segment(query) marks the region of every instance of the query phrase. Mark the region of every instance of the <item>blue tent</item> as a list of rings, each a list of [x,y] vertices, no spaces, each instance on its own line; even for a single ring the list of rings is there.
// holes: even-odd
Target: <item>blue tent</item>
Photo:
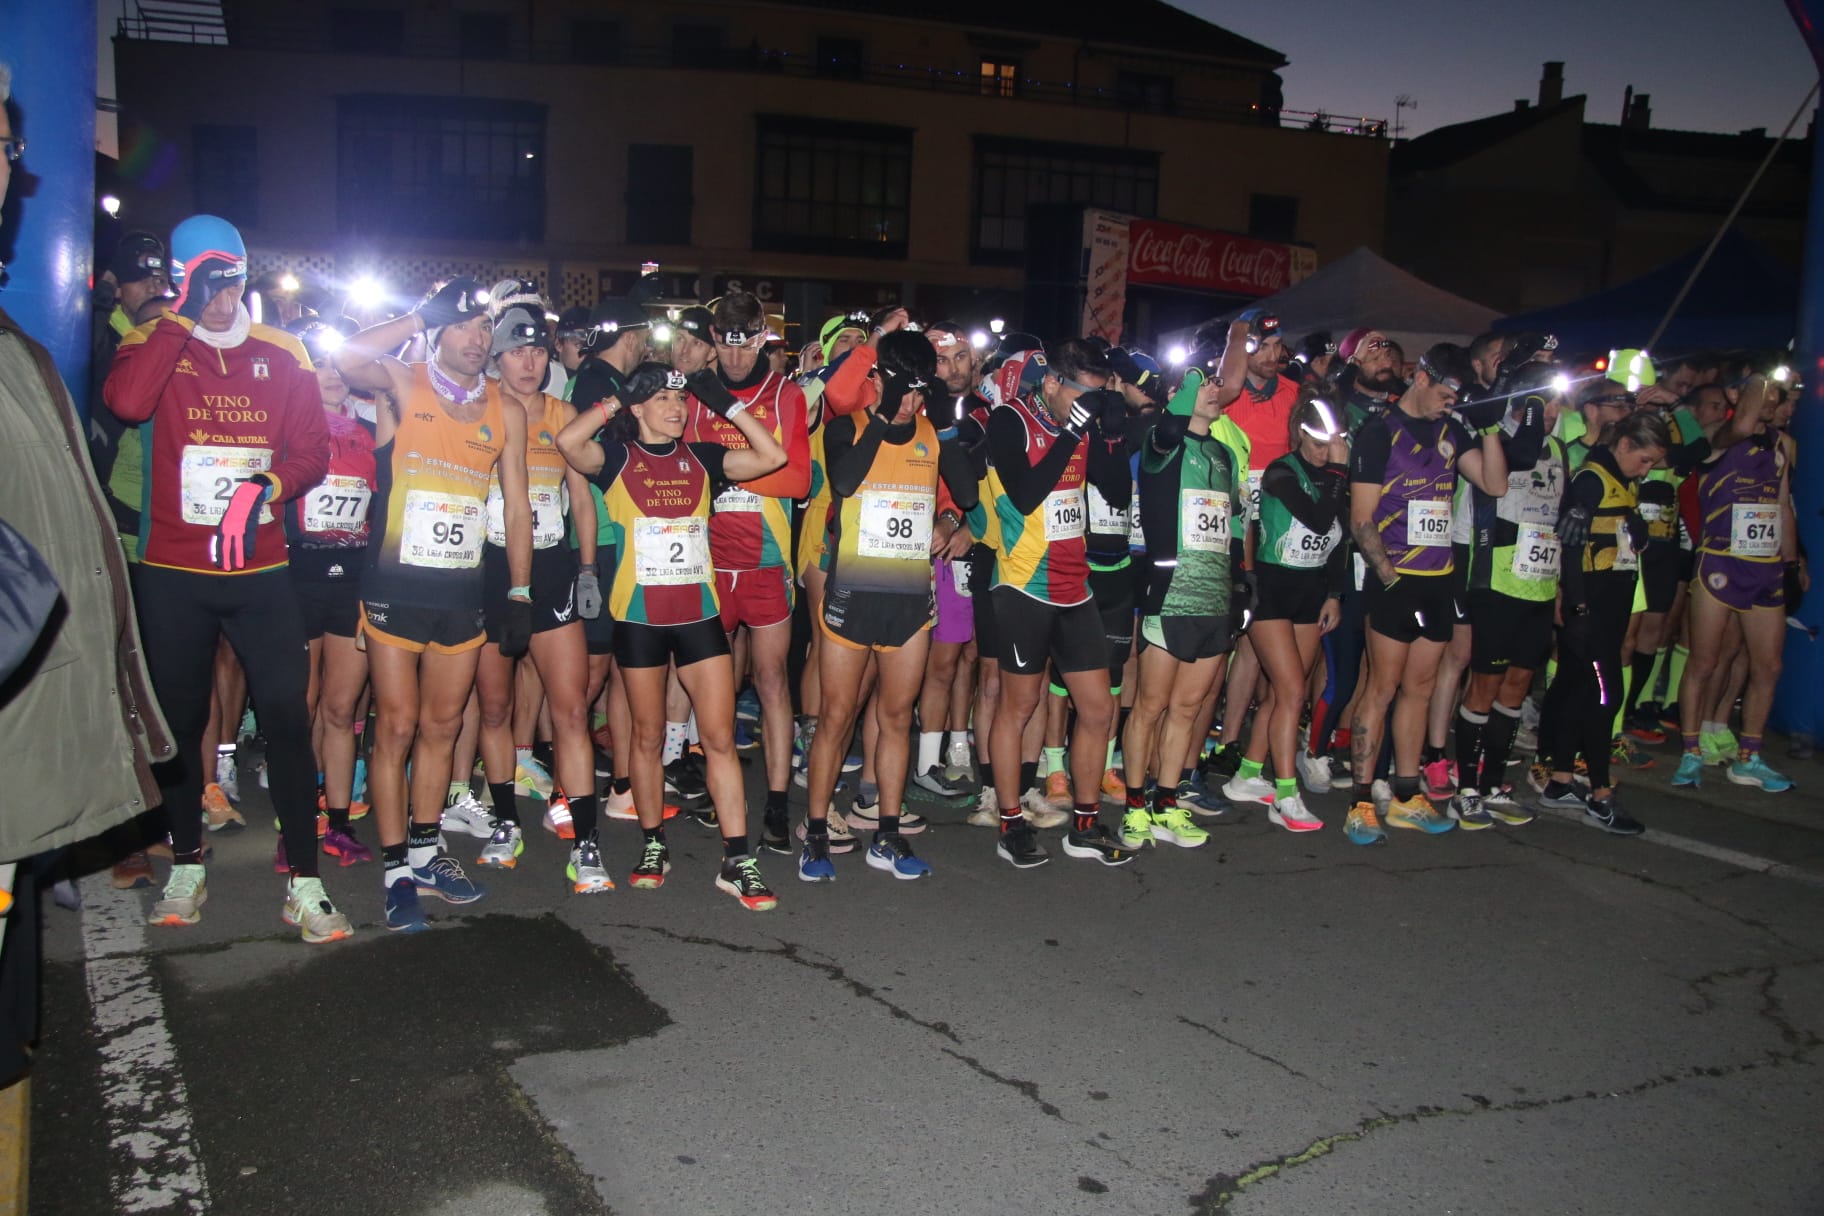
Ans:
[[[1784,347],[1794,335],[1798,287],[1796,274],[1735,228],[1728,230],[1655,348],[1666,355],[1707,350]],[[1566,351],[1582,352],[1645,345],[1704,251],[1702,246],[1633,280],[1561,306],[1508,317],[1495,324],[1496,331],[1553,333]]]

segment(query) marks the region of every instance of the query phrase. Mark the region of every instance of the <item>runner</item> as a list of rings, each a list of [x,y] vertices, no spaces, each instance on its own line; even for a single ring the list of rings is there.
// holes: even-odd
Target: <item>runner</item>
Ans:
[[[1345,821],[1345,835],[1355,844],[1383,843],[1386,838],[1373,802],[1372,785],[1387,714],[1393,708],[1394,769],[1388,824],[1438,834],[1456,826],[1421,792],[1419,764],[1429,703],[1443,646],[1449,641],[1456,617],[1452,586],[1451,514],[1459,475],[1495,498],[1506,493],[1508,472],[1498,427],[1475,442],[1462,424],[1447,416],[1471,371],[1462,348],[1440,342],[1422,356],[1413,382],[1388,411],[1365,423],[1353,443],[1351,473],[1351,534],[1367,568],[1366,592],[1368,668],[1366,687],[1358,691],[1351,728],[1355,802]]]
[[[672,661],[695,709],[725,855],[715,884],[753,911],[771,910],[777,903],[748,848],[743,780],[733,741],[735,680],[710,555],[710,514],[714,486],[762,477],[785,463],[784,449],[765,425],[711,373],[700,372],[687,388],[685,376],[660,363],[646,363],[634,370],[623,390],[626,400],[598,404],[593,415],[582,412],[558,435],[558,445],[571,465],[601,487],[619,555],[606,606],[615,620],[614,647],[632,712],[632,792],[645,843],[629,882],[641,890],[661,887],[671,867],[663,823],[663,762],[666,672]],[[689,415],[697,408],[710,410],[740,433],[746,447],[681,442]],[[594,438],[608,423],[609,436]]]
[[[825,426],[825,449],[832,500],[828,578],[818,626],[825,638],[820,651],[822,719],[809,759],[809,813],[798,875],[808,883],[833,880],[828,827],[830,797],[861,707],[867,668],[876,664],[874,710],[879,728],[873,759],[879,782],[878,824],[866,863],[904,880],[929,876],[931,866],[915,856],[900,827],[908,767],[912,705],[922,684],[934,614],[931,554],[946,548],[963,523],[960,511],[974,505],[976,488],[959,448],[940,449],[936,430],[923,412],[937,363],[931,343],[916,333],[894,332],[879,338],[878,403],[864,412],[835,417]],[[954,507],[939,496],[940,454],[950,473],[945,479],[957,501]]]
[[[160,774],[173,850],[172,872],[149,917],[154,925],[196,924],[207,896],[198,808],[206,775],[198,763],[210,702],[218,634],[224,634],[239,657],[262,713],[272,794],[289,857],[284,917],[310,943],[347,938],[353,927],[330,901],[319,878],[308,691],[308,648],[302,615],[289,573],[281,506],[325,477],[331,446],[319,388],[305,349],[292,335],[254,323],[242,300],[247,274],[245,247],[236,228],[216,216],[198,215],[179,223],[170,240],[174,269],[182,272],[177,311],[125,335],[103,389],[104,401],[124,423],[150,425],[142,446],[145,491],[135,595],[154,690],[178,745],[177,759]]]
[[[1670,441],[1666,424],[1653,411],[1635,411],[1597,438],[1569,487],[1569,506],[1556,528],[1562,548],[1559,662],[1542,711],[1542,742],[1552,771],[1540,799],[1541,806],[1583,810],[1586,823],[1617,835],[1639,835],[1645,828],[1622,809],[1610,779],[1611,725],[1621,694],[1620,655],[1634,601],[1640,549],[1646,540],[1646,523],[1638,515],[1635,485],[1664,455]],[[1573,782],[1576,760],[1581,757],[1589,771],[1590,793],[1580,794]]]
[[[1738,754],[1725,771],[1729,782],[1778,793],[1791,789],[1793,782],[1767,765],[1761,754],[1762,735],[1783,662],[1786,568],[1794,568],[1800,590],[1809,589],[1809,571],[1797,548],[1797,531],[1790,495],[1791,463],[1781,433],[1769,422],[1780,401],[1766,379],[1757,373],[1743,387],[1733,416],[1712,440],[1712,453],[1696,472],[1701,529],[1689,608],[1691,629],[1690,654],[1679,689],[1684,750],[1673,784],[1695,786],[1702,780],[1702,708],[1707,704],[1725,629],[1739,623],[1749,660]]]
[[[377,491],[369,514],[380,535],[371,538],[362,582],[363,622],[374,698],[375,736],[369,767],[369,788],[382,846],[386,925],[394,931],[413,932],[427,928],[420,894],[468,905],[486,894],[440,846],[441,815],[450,784],[452,753],[474,681],[484,633],[484,553],[489,479],[500,479],[510,587],[500,645],[512,657],[526,652],[532,626],[531,572],[532,520],[526,481],[526,412],[505,409],[498,389],[484,375],[494,337],[478,283],[461,277],[447,283],[414,311],[359,332],[335,352],[335,364],[351,387],[388,395],[376,418]],[[431,361],[407,364],[389,354],[423,332]]]

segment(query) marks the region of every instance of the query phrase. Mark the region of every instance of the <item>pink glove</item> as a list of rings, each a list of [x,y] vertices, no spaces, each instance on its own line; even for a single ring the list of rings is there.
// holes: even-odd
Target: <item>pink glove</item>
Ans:
[[[235,489],[212,541],[212,556],[219,568],[230,572],[244,569],[253,554],[259,511],[272,490],[271,483],[262,475],[256,474]]]

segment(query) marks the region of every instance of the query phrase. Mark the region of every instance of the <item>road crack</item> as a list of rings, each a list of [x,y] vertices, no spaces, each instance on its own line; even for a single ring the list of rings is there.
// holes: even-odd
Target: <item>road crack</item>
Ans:
[[[1261,1052],[1246,1044],[1210,1026],[1181,1015],[1176,1015],[1178,1022],[1204,1032],[1260,1061],[1274,1066],[1297,1078],[1315,1084],[1319,1084],[1303,1072],[1268,1054]]]

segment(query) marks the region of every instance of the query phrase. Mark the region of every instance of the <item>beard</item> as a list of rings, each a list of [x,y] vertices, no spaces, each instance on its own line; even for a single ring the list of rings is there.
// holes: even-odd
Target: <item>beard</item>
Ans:
[[[1393,391],[1401,382],[1395,369],[1390,366],[1376,373],[1371,377],[1365,374],[1358,378],[1358,383],[1367,390],[1384,393]]]

